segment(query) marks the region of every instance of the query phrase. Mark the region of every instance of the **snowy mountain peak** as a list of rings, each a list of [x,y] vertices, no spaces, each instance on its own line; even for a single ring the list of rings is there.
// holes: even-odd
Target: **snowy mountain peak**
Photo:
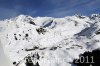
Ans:
[[[100,14],[92,14],[91,17],[100,17]]]
[[[31,16],[23,15],[18,15],[20,16],[11,19],[5,20],[0,22],[0,40],[2,45],[3,45],[6,55],[8,55],[10,62],[12,65],[13,66],[70,66],[74,65],[72,63],[75,58],[79,58],[79,56],[80,54],[85,52],[86,51],[91,51],[100,47],[99,43],[100,43],[100,23],[100,18],[96,19],[92,19],[87,16],[78,16],[80,15],[74,16],[70,16],[62,18],[45,17],[41,17],[33,18]],[[28,63],[30,62],[26,59],[29,59],[32,58],[31,61],[33,63]],[[56,62],[58,61],[64,61],[62,62]],[[92,17],[95,17],[93,14]],[[95,16],[100,16],[98,15],[97,15]],[[62,60],[65,59],[65,61]]]

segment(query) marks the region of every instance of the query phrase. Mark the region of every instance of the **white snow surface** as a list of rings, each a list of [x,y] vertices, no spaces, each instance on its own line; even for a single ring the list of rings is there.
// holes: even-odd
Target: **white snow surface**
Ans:
[[[7,19],[2,21],[0,21],[0,41],[3,46],[4,51],[6,55],[7,55],[9,60],[11,64],[11,66],[25,66],[26,61],[25,60],[26,56],[30,55],[31,56],[38,53],[39,57],[39,59],[35,58],[34,59],[33,61],[34,65],[37,61],[39,65],[40,66],[73,66],[72,62],[74,61],[72,60],[79,58],[79,55],[85,52],[86,51],[91,51],[100,48],[100,34],[99,36],[100,30],[100,15],[98,14],[94,14],[90,16],[77,16],[79,15],[71,16],[67,16],[63,18],[44,17],[38,17],[34,18],[30,16],[24,15],[20,15],[17,17],[11,19]],[[37,29],[41,29],[42,27],[43,32],[40,31],[40,34],[37,30]],[[28,51],[26,49],[33,49]],[[13,62],[16,62],[16,64],[14,65]],[[98,35],[97,33],[98,31]]]

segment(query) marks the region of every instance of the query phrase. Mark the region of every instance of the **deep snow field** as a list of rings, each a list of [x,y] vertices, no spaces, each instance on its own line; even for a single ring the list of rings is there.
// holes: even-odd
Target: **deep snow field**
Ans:
[[[8,58],[9,60],[10,66],[76,66],[73,62],[74,59],[79,59],[79,55],[82,54],[87,51],[92,52],[92,51],[100,48],[100,15],[98,14],[93,14],[90,16],[83,16],[77,15],[71,16],[67,16],[63,18],[44,17],[38,17],[34,18],[30,16],[24,15],[20,15],[17,17],[0,21],[0,44],[1,44],[3,49],[1,51],[1,46],[0,49],[0,53],[4,56],[3,52],[2,54],[1,52],[4,51],[5,55],[6,57],[7,55],[6,62]]]

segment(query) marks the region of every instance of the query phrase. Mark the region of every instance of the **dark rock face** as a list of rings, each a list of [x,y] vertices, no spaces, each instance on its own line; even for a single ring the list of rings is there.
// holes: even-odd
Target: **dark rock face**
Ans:
[[[79,66],[100,66],[100,50],[94,50],[91,52],[85,52],[84,54],[80,55],[80,59],[76,59],[72,62],[76,65]]]
[[[33,25],[37,25],[32,21],[28,22]]]
[[[51,47],[50,50],[56,50],[58,48],[56,47]]]
[[[39,60],[40,57],[38,53],[35,54],[31,55],[33,56],[27,56],[26,59],[26,64],[25,62],[26,66],[40,66],[38,62],[35,63],[34,61]]]
[[[13,65],[17,64],[15,63],[17,62],[13,62]]]
[[[16,36],[15,35],[15,40],[18,40]]]
[[[25,37],[28,37],[28,34],[25,34]]]
[[[26,66],[33,66],[33,64],[30,56],[28,56],[26,60]]]
[[[35,30],[39,33],[37,34],[43,34],[47,31],[43,28],[39,28]]]
[[[100,34],[100,28],[98,31],[97,30],[95,34],[98,34],[96,35]]]

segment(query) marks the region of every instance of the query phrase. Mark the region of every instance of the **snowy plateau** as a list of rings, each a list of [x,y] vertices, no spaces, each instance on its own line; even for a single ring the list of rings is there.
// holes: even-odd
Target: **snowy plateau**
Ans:
[[[2,45],[4,52],[7,57],[10,66],[78,66],[74,64],[74,59],[79,59],[79,56],[85,52],[91,52],[100,48],[100,15],[98,14],[93,14],[90,16],[83,16],[77,15],[71,16],[67,16],[63,18],[44,17],[37,17],[33,18],[33,17],[26,15],[20,15],[17,17],[0,21],[0,44]],[[96,66],[98,65],[93,65]],[[90,66],[92,66],[91,64]]]

